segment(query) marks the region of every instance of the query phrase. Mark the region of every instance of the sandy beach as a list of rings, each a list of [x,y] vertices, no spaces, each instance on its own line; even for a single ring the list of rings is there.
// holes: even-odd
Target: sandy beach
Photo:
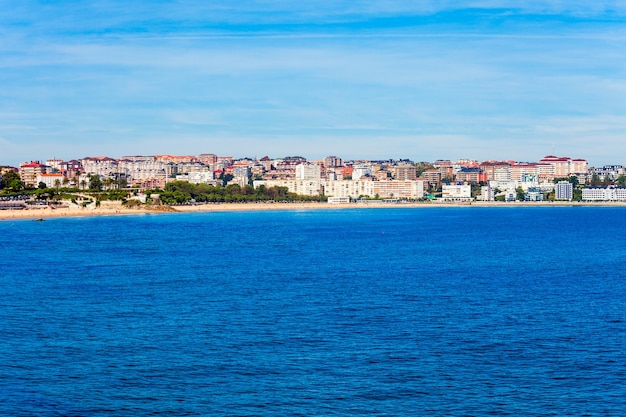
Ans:
[[[17,219],[42,219],[56,217],[72,217],[114,215],[129,215],[171,213],[208,212],[249,211],[285,210],[363,209],[392,208],[430,208],[453,207],[552,207],[575,206],[603,206],[626,207],[626,203],[616,202],[583,203],[575,202],[512,202],[508,203],[496,202],[474,202],[470,203],[454,202],[389,203],[378,202],[335,204],[308,202],[284,203],[265,202],[253,203],[216,203],[176,206],[143,206],[139,208],[127,208],[119,202],[104,202],[98,207],[83,207],[75,205],[64,205],[55,209],[47,206],[16,210],[0,210],[0,220]]]

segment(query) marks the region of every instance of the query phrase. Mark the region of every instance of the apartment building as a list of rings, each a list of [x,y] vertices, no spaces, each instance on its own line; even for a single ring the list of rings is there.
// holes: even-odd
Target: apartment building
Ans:
[[[413,181],[417,178],[415,165],[406,163],[402,163],[392,167],[391,168],[392,175],[395,180],[402,181]]]
[[[324,159],[324,166],[328,168],[340,167],[343,166],[343,161],[342,159],[335,156],[329,156],[325,158]]]
[[[472,199],[471,192],[471,186],[467,184],[442,184],[442,195],[441,199],[445,201],[463,201]]]
[[[289,191],[297,194],[314,196],[323,194],[329,197],[344,197],[357,198],[361,196],[387,198],[418,199],[424,197],[424,185],[425,181],[375,181],[369,180],[295,180],[254,180],[254,187],[256,188],[263,185],[267,188],[277,186],[287,187]]]
[[[625,168],[621,165],[605,165],[600,168],[595,168],[591,171],[602,179],[608,179],[613,180],[617,179],[621,175],[626,174]]]
[[[373,171],[374,173],[372,166],[368,165],[360,164],[362,165],[357,165],[353,166],[352,179],[353,180],[358,180],[364,177],[373,177]]]
[[[559,181],[555,186],[555,200],[564,200],[571,201],[573,197],[573,186],[570,182],[566,181]]]
[[[64,183],[65,177],[60,173],[41,173],[37,175],[36,182],[38,187],[41,182],[45,184],[47,188],[55,188],[63,186],[63,181]]]
[[[582,201],[617,201],[626,202],[626,187],[612,186],[606,187],[584,187],[582,190]]]
[[[510,165],[511,180],[521,182],[538,182],[540,172],[538,164],[534,163],[516,163]]]
[[[303,163],[295,166],[295,180],[314,180],[319,181],[321,177],[321,168],[319,164]]]
[[[286,187],[289,191],[300,195],[313,196],[318,196],[323,194],[323,188],[320,180],[304,180],[286,179],[282,180],[277,179],[273,180],[254,180],[253,183],[254,189],[264,185],[266,188],[277,187]]]
[[[109,157],[103,156],[96,156],[92,157],[87,157],[80,160],[82,166],[85,173],[90,174],[96,174],[102,177],[106,177],[113,176],[114,174],[119,172],[118,164],[117,160]]]
[[[45,165],[37,161],[32,161],[30,162],[21,164],[19,171],[20,179],[24,186],[28,188],[36,188],[38,184],[37,178],[39,174],[44,174],[48,172],[48,167]]]
[[[550,180],[558,178],[568,177],[572,175],[586,174],[588,171],[588,164],[586,160],[582,159],[574,159],[567,157],[560,157],[552,155],[549,155],[542,158],[539,162],[540,165],[546,165],[550,167],[548,174],[548,169],[544,169],[542,173],[545,179]]]
[[[507,162],[486,161],[481,164],[479,168],[485,173],[487,181],[506,181],[511,180],[512,175],[511,173],[510,164]]]
[[[393,180],[389,181],[372,181],[371,184],[373,194],[368,195],[373,196],[377,195],[382,198],[418,199],[423,198],[425,187],[424,188],[425,181],[413,180]]]
[[[482,182],[487,182],[487,175],[479,168],[467,168],[463,167],[456,174],[456,180],[459,182],[475,183]]]

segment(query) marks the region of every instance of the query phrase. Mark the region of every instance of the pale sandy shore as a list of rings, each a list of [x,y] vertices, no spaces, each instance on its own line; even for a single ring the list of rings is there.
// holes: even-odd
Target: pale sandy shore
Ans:
[[[0,220],[17,219],[42,219],[56,217],[89,216],[118,215],[133,215],[167,213],[212,212],[287,210],[316,210],[398,208],[431,208],[454,207],[551,207],[576,206],[599,206],[626,207],[626,203],[588,203],[566,202],[515,202],[511,203],[491,202],[454,203],[433,202],[413,203],[359,203],[339,204],[317,203],[222,203],[178,206],[143,207],[133,209],[124,207],[120,202],[103,202],[100,207],[93,208],[71,205],[53,209],[49,207],[33,208],[18,210],[0,210]]]

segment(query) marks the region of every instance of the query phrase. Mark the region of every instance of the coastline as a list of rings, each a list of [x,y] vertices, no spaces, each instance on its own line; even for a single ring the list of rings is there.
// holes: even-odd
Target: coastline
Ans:
[[[103,202],[100,207],[94,208],[74,206],[66,206],[55,208],[46,207],[17,210],[0,210],[0,220],[21,219],[41,219],[59,217],[73,217],[152,214],[167,213],[218,212],[253,211],[347,209],[414,208],[419,209],[453,207],[548,207],[626,207],[626,202],[597,202],[593,203],[581,202],[560,202],[473,202],[469,203],[459,202],[388,203],[355,203],[335,204],[311,202],[287,203],[264,202],[256,203],[216,203],[176,206],[162,206],[131,208],[127,208],[119,202]]]

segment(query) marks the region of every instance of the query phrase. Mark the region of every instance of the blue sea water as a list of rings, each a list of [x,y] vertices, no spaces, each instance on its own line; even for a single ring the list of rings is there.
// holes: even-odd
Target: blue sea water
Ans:
[[[459,207],[424,209],[382,209],[172,214],[0,221],[0,416],[355,416],[366,415],[483,416],[521,415],[626,416],[626,211],[617,207],[543,207],[493,208]]]

